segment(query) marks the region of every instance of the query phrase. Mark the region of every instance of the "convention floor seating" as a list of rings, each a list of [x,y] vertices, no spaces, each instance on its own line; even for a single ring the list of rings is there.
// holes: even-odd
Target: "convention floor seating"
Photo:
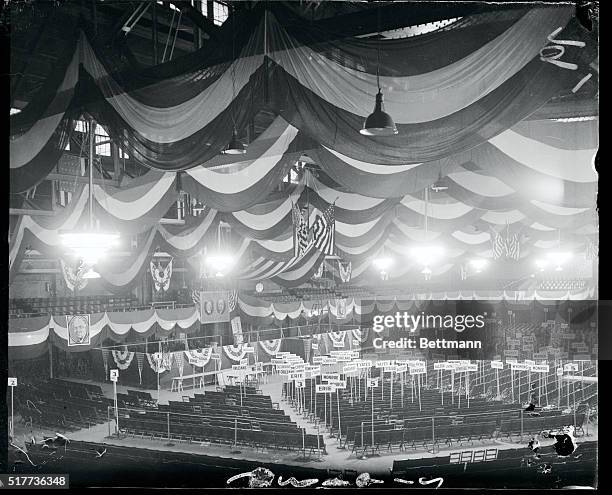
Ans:
[[[573,424],[580,433],[585,420],[584,412],[566,414],[560,408],[547,409],[537,408],[532,415],[523,411],[523,405],[517,402],[511,403],[479,397],[471,398],[468,408],[467,399],[456,396],[452,402],[448,393],[443,404],[439,390],[421,388],[419,404],[417,391],[405,386],[402,394],[400,387],[394,386],[392,402],[390,384],[386,381],[384,393],[380,388],[375,389],[372,410],[372,395],[365,399],[365,385],[362,380],[359,387],[352,387],[352,398],[350,388],[326,398],[312,395],[310,391],[314,384],[307,378],[304,390],[304,410],[312,418],[316,417],[356,451],[362,448],[386,449],[391,451],[395,446],[400,449],[426,447],[438,444],[452,445],[458,443],[485,441],[500,437],[509,438],[525,436],[548,429]],[[291,390],[285,385],[282,393],[291,399]]]
[[[101,423],[107,420],[107,414],[108,406],[113,406],[113,401],[104,397],[101,388],[97,385],[76,383],[57,379],[27,384],[25,383],[16,389],[15,400],[15,408],[21,417],[21,421],[26,425],[35,425],[45,427],[52,427],[65,431],[71,431]]]
[[[321,435],[318,440],[316,435],[308,434],[288,417],[270,398],[254,388],[246,387],[243,391],[241,402],[239,387],[228,386],[224,389],[197,394],[193,397],[185,397],[186,401],[170,401],[157,407],[143,407],[120,412],[120,429],[129,435],[189,442],[209,442],[248,445],[257,448],[269,448],[299,450],[306,449],[311,455],[318,449],[324,451],[325,445]]]

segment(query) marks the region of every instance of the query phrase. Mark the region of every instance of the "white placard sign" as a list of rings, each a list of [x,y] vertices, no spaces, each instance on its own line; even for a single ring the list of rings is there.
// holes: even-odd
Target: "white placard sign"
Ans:
[[[334,385],[324,384],[320,384],[316,385],[316,393],[330,393],[335,392],[335,387]]]
[[[378,379],[368,379],[367,384],[368,388],[376,388],[379,386],[379,382]]]
[[[115,382],[117,382],[118,381],[119,371],[118,369],[111,369],[110,372],[110,381]]]
[[[346,373],[352,373],[356,371],[357,369],[357,367],[355,363],[351,364],[349,364],[344,366],[343,368],[343,372]]]
[[[8,380],[8,386],[11,387],[16,387],[17,385],[17,378],[15,377],[9,377]]]
[[[547,365],[539,365],[535,364],[531,366],[530,372],[541,373],[548,373],[549,371],[549,366]]]
[[[324,381],[338,380],[341,378],[340,377],[339,373],[324,373],[321,375],[321,379]]]
[[[529,371],[531,365],[526,363],[511,363],[511,369],[515,371]]]
[[[503,369],[503,362],[497,361],[491,361],[491,368],[494,369]]]

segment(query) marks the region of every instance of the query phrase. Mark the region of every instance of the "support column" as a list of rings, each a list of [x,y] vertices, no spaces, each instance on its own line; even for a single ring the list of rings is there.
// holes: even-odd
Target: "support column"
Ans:
[[[157,2],[154,1],[152,5],[152,32],[153,54],[153,60],[155,66],[159,63],[158,50],[158,41],[157,18]]]

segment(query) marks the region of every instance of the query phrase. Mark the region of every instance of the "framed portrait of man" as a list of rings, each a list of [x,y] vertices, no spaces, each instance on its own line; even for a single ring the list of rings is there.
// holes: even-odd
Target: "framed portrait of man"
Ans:
[[[71,315],[67,316],[66,315],[68,335],[68,346],[90,345],[90,315]]]

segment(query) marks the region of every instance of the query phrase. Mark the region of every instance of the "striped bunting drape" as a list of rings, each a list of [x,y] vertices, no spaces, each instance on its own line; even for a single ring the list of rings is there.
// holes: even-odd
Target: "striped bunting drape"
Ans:
[[[282,341],[281,339],[275,339],[271,340],[263,340],[259,341],[261,347],[263,351],[272,356],[277,354],[280,350]]]

